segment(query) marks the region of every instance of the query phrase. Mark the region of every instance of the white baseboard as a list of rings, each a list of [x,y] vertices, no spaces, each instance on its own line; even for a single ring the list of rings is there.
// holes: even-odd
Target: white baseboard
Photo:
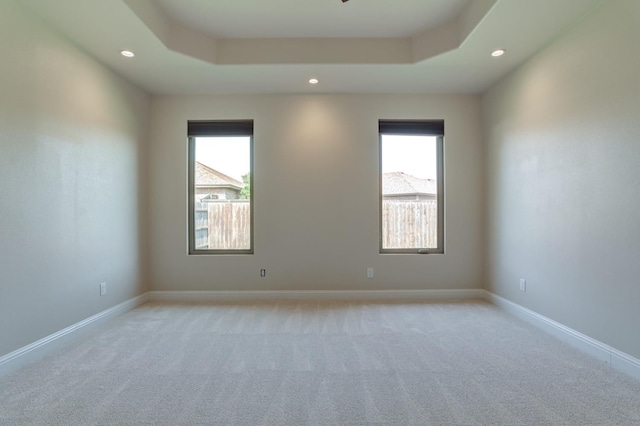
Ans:
[[[9,373],[26,364],[46,355],[74,338],[82,331],[86,331],[92,327],[102,324],[149,301],[149,292],[128,300],[59,331],[10,353],[0,357],[0,377]]]
[[[490,292],[484,290],[486,300],[523,320],[524,320],[576,348],[608,364],[615,369],[640,380],[640,360],[601,342],[526,308]]]
[[[266,301],[392,301],[418,301],[460,299],[484,299],[485,290],[477,289],[460,289],[458,290],[377,290],[365,291],[355,290],[349,291],[329,290],[275,291],[153,291],[149,293],[151,301],[178,302],[223,302]]]

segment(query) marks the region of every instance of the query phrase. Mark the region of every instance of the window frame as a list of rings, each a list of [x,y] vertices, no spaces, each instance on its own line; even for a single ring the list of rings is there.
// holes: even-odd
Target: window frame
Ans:
[[[379,171],[378,170],[379,187],[379,254],[445,254],[445,202],[444,179],[445,172],[444,133],[444,120],[390,120],[380,119],[378,129],[379,136],[378,149]],[[437,247],[433,248],[383,248],[383,201],[382,140],[383,135],[403,135],[436,136],[436,164],[437,186]]]
[[[254,254],[254,176],[253,149],[254,145],[253,128],[253,120],[188,120],[187,125],[188,164],[187,171],[188,176],[187,183],[187,194],[188,234],[187,243],[188,255],[227,255]],[[234,137],[249,136],[249,160],[250,164],[249,179],[250,193],[249,197],[250,203],[250,222],[249,249],[196,249],[195,222],[195,174],[196,152],[196,138],[201,137]]]

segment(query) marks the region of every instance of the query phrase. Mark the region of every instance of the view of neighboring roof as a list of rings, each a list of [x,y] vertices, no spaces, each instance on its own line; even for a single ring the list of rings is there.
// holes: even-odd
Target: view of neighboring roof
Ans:
[[[436,180],[419,178],[402,172],[383,173],[382,192],[383,190],[383,195],[403,195],[426,194],[436,194],[437,192]]]
[[[195,181],[197,187],[231,187],[240,190],[245,186],[244,183],[196,161],[195,166]]]

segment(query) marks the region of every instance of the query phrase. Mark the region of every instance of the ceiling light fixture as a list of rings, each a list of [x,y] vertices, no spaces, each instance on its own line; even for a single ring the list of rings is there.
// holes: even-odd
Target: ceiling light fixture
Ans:
[[[308,80],[309,83],[313,85],[320,83],[318,82],[320,81],[316,78],[312,78]]]
[[[130,58],[134,57],[135,55],[132,51],[128,50],[122,50],[121,49],[120,54],[125,57]]]
[[[497,49],[492,52],[490,56],[497,57],[504,55],[506,53],[506,49],[504,49],[500,48],[502,49]]]

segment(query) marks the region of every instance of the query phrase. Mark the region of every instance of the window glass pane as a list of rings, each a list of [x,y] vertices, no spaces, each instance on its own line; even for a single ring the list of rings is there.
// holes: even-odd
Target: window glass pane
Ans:
[[[380,142],[381,168],[381,225],[381,249],[434,249],[438,248],[438,137],[429,135],[412,135],[382,134]]]
[[[192,147],[194,151],[193,178],[193,199],[194,205],[193,214],[194,250],[216,250],[220,251],[251,250],[251,136],[217,136],[215,137],[195,137]]]

